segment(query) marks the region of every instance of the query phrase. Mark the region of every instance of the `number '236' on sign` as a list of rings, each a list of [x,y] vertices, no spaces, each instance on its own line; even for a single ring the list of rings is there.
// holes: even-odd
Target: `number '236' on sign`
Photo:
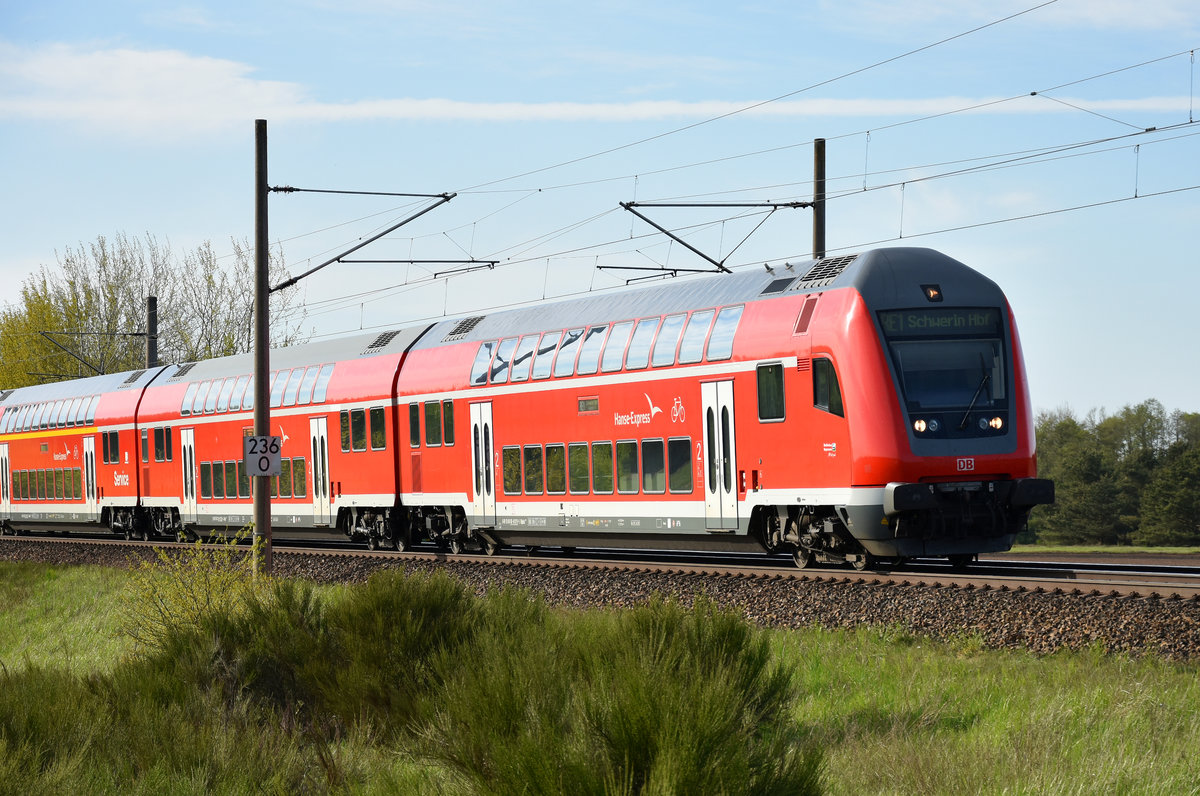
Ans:
[[[249,476],[276,476],[280,474],[282,437],[277,436],[246,436],[244,440],[243,460],[246,471]]]

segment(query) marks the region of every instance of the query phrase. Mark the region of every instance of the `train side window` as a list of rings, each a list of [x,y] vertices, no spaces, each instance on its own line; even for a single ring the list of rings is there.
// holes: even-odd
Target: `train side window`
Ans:
[[[611,442],[596,442],[592,444],[592,485],[594,494],[611,494],[613,490],[613,446]]]
[[[420,429],[420,413],[419,404],[413,403],[409,403],[409,410],[410,440],[410,448],[419,448],[421,440]]]
[[[557,353],[553,370],[554,377],[564,377],[572,375],[574,371],[576,355],[579,342],[583,335],[584,328],[568,330],[567,331]]]
[[[162,462],[166,460],[166,445],[164,432],[170,430],[158,427],[153,430],[154,436],[154,453],[156,462]]]
[[[251,376],[246,375],[237,378],[228,406],[228,411],[238,412],[242,407],[247,386],[251,384]]]
[[[70,415],[71,399],[67,399],[62,402],[61,409],[58,415],[57,424],[59,428],[67,427]]]
[[[543,454],[541,446],[537,445],[524,446],[524,490],[526,495],[539,495],[543,493]]]
[[[284,391],[283,406],[292,406],[296,405],[299,393],[301,383],[304,377],[304,368],[297,368],[292,370],[288,378]]]
[[[81,424],[79,416],[83,398],[77,398],[72,401],[68,416],[68,426],[74,427]]]
[[[627,370],[645,369],[648,365],[650,353],[655,335],[659,325],[660,318],[646,318],[638,321],[636,326],[626,355],[625,366]]]
[[[547,332],[542,337],[537,349],[533,365],[533,379],[544,379],[550,376],[553,365],[554,357],[562,332]]]
[[[719,312],[710,335],[706,353],[707,361],[716,361],[727,360],[731,358],[735,333],[744,309],[743,305],[722,308]]]
[[[667,464],[669,476],[669,488],[672,493],[689,493],[693,492],[692,442],[690,437],[669,439],[667,445]]]
[[[53,472],[54,488],[54,499],[59,500],[63,500],[65,496],[65,488],[64,471],[61,469],[55,469]]]
[[[596,374],[599,364],[600,356],[608,326],[602,325],[589,328],[580,350],[575,372],[580,375]]]
[[[291,460],[292,468],[293,492],[293,496],[299,498],[303,498],[307,496],[306,481],[307,470],[306,465],[306,460],[302,457],[298,457]]]
[[[219,379],[213,381],[210,386],[205,402],[203,410],[204,414],[210,414],[215,412],[220,394],[224,388],[224,381]]]
[[[616,469],[617,491],[623,494],[636,494],[638,490],[639,475],[638,466],[638,447],[636,441],[629,440],[616,442]]]
[[[170,426],[164,428],[164,445],[165,461],[169,462],[173,461],[173,430]]]
[[[30,499],[29,471],[21,471],[21,497],[26,500]]]
[[[222,413],[228,410],[231,396],[237,383],[236,379],[230,378],[225,380],[219,395],[215,412]]]
[[[675,364],[675,354],[686,316],[683,313],[666,317],[663,321],[654,344],[651,363],[655,367],[669,366]]]
[[[211,464],[203,461],[200,465],[200,494],[203,499],[211,499],[212,495],[212,477]]]
[[[651,494],[663,494],[666,490],[666,467],[664,443],[662,439],[648,439],[642,441],[642,488],[644,493]]]
[[[251,496],[250,483],[250,478],[248,473],[245,468],[244,460],[237,460],[237,472],[238,494],[240,498],[248,498]]]
[[[334,369],[333,363],[321,366],[319,374],[313,390],[312,403],[322,403],[326,401],[328,386],[332,377]]]
[[[150,450],[149,441],[149,429],[145,428],[141,428],[141,459],[143,463],[148,463]]]
[[[383,407],[372,407],[369,413],[370,441],[372,450],[381,450],[386,449],[385,412]]]
[[[190,414],[195,415],[203,414],[204,401],[206,397],[209,387],[209,381],[204,381],[199,383],[193,396],[193,400],[190,409]]]
[[[783,367],[781,363],[758,365],[757,373],[758,415],[760,422],[776,422],[784,420],[786,412],[785,408]]]
[[[341,410],[339,416],[341,452],[349,452],[351,449],[351,438],[349,410]]]
[[[425,439],[426,445],[432,447],[441,445],[441,435],[442,431],[441,414],[441,406],[440,401],[433,401],[425,402],[424,406],[425,418]]]
[[[686,325],[679,351],[678,361],[682,364],[698,363],[702,360],[705,344],[715,311],[710,309],[701,311],[693,312]]]
[[[548,494],[565,494],[567,482],[566,469],[566,447],[562,444],[546,445],[545,454],[546,480],[546,490]]]
[[[223,499],[225,495],[224,462],[220,461],[212,462],[212,485],[213,497],[217,499]]]
[[[366,412],[364,409],[355,409],[350,411],[352,451],[365,451],[367,447]]]
[[[633,326],[633,321],[625,321],[614,324],[605,344],[601,360],[601,371],[607,373],[621,370],[627,345]]]
[[[119,435],[117,431],[106,432],[110,438],[109,445],[112,464],[120,464],[120,454]]]
[[[521,338],[512,361],[510,381],[515,382],[520,382],[528,380],[534,352],[538,339],[538,334],[525,336]]]
[[[584,443],[571,443],[568,447],[568,479],[569,489],[572,494],[587,494],[589,490],[589,482],[590,478],[588,454],[588,445]]]
[[[503,487],[505,494],[514,495],[520,495],[522,478],[521,463],[521,452],[517,446],[504,447],[502,451]]]
[[[188,384],[183,397],[180,410],[181,416],[190,416],[192,413],[192,409],[195,397],[200,387],[200,382],[193,382]]]
[[[313,365],[305,369],[297,397],[297,404],[307,404],[311,402],[314,387],[320,371],[320,366]]]
[[[109,438],[106,432],[105,434],[101,434],[102,442],[102,462],[106,464],[110,463]]]
[[[280,474],[278,480],[279,498],[288,498],[292,497],[292,463],[290,459],[285,458],[280,461]]]
[[[68,407],[65,401],[60,400],[55,403],[52,411],[50,427],[65,427],[65,418]]]
[[[225,461],[225,494],[228,499],[235,499],[238,495],[238,462],[232,461]]]
[[[514,349],[517,345],[518,339],[514,337],[505,339],[500,342],[495,355],[492,361],[489,379],[492,384],[502,384],[507,382],[509,378],[509,371]]]
[[[823,358],[814,358],[813,366],[814,407],[841,417],[845,416],[842,397],[836,371],[831,360]]]
[[[277,408],[281,406],[290,371],[283,370],[273,373],[273,381],[269,398],[269,408]]]
[[[91,397],[92,398],[88,408],[86,421],[88,425],[92,425],[95,421],[96,414],[100,398],[99,394]]]
[[[481,343],[472,366],[469,383],[473,386],[486,385],[488,381],[489,366],[491,362],[493,353],[496,343],[491,341]]]
[[[452,400],[447,399],[442,402],[442,411],[444,430],[443,443],[447,446],[452,446],[455,442],[454,407]]]

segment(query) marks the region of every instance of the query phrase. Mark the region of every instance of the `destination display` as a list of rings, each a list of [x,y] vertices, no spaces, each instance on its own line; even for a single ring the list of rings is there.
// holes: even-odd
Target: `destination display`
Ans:
[[[984,335],[1001,335],[1000,312],[997,308],[931,308],[882,311],[878,314],[881,327],[887,337],[950,337]]]

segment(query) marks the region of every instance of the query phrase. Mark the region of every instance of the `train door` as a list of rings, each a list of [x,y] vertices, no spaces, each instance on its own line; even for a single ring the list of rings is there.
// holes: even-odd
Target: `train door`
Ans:
[[[331,503],[331,484],[327,466],[328,460],[327,418],[322,416],[310,418],[310,432],[312,447],[312,462],[311,469],[313,477],[312,487],[314,516],[313,526],[326,526],[330,525]]]
[[[713,531],[738,528],[737,503],[737,485],[734,471],[736,466],[733,403],[733,381],[702,383],[703,429],[703,461],[705,477],[705,496],[706,528]]]
[[[95,457],[95,436],[86,434],[83,438],[83,469],[84,503],[85,519],[90,522],[99,522],[99,510]]]
[[[496,521],[496,503],[493,448],[494,444],[492,424],[492,406],[490,402],[471,404],[471,436],[474,482],[473,512],[477,523],[486,526],[494,526]]]
[[[181,429],[183,500],[182,523],[197,523],[196,469],[196,461],[193,428]]]
[[[0,519],[9,519],[11,510],[10,477],[10,468],[8,444],[0,444]]]

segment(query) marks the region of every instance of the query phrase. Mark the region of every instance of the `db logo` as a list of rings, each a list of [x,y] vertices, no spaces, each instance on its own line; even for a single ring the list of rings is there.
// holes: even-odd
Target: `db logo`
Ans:
[[[964,472],[973,471],[975,468],[975,462],[974,458],[957,458],[957,470],[960,472]]]

